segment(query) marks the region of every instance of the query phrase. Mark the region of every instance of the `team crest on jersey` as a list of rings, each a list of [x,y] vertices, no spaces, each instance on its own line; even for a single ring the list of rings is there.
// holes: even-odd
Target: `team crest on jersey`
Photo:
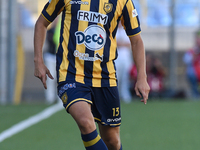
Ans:
[[[112,11],[113,5],[114,4],[108,3],[104,3],[104,8],[103,8],[106,13],[110,13]]]

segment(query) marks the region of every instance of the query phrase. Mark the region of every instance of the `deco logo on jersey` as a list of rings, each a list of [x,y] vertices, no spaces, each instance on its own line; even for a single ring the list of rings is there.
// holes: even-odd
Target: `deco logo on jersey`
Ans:
[[[92,25],[88,27],[87,27],[84,32],[80,31],[75,32],[76,40],[77,44],[84,44],[88,49],[93,51],[101,49],[105,44],[106,40],[106,33],[104,29],[100,26],[96,25]]]
[[[113,5],[114,4],[108,3],[104,3],[104,8],[103,8],[106,13],[110,13],[112,11]]]
[[[87,11],[79,10],[77,14],[77,18],[78,20],[87,21],[89,22],[100,23],[104,25],[107,23],[108,17],[107,15],[102,14],[95,12]]]

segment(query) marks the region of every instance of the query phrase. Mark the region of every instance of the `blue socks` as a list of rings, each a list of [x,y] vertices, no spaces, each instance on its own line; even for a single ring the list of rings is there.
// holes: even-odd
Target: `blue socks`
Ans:
[[[86,149],[87,150],[108,150],[108,149],[103,141],[97,132],[97,130],[93,131],[92,133],[86,134],[85,135],[81,134],[82,139],[85,147]]]
[[[86,134],[85,135],[81,134],[81,136],[83,141],[84,147],[85,145],[86,150],[108,150],[107,146],[105,144],[97,132],[97,130],[94,130],[92,133]],[[122,144],[121,147],[119,150],[122,150]]]

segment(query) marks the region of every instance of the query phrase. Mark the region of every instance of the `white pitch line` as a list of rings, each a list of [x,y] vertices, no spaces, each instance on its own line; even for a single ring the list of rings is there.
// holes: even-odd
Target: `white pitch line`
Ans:
[[[45,119],[46,119],[55,113],[59,111],[63,108],[61,103],[58,103],[54,105],[47,108],[41,112],[23,121],[19,122],[19,123],[14,125],[10,128],[6,130],[5,130],[1,133],[0,134],[0,143],[6,139],[14,135],[15,134],[20,133],[18,132],[22,131],[27,128]]]

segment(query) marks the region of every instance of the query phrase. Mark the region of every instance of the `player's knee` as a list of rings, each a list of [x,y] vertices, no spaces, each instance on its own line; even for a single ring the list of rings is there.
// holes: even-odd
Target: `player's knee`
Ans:
[[[90,133],[96,129],[95,124],[93,119],[87,118],[82,118],[78,121],[78,125],[82,134],[86,134]]]

